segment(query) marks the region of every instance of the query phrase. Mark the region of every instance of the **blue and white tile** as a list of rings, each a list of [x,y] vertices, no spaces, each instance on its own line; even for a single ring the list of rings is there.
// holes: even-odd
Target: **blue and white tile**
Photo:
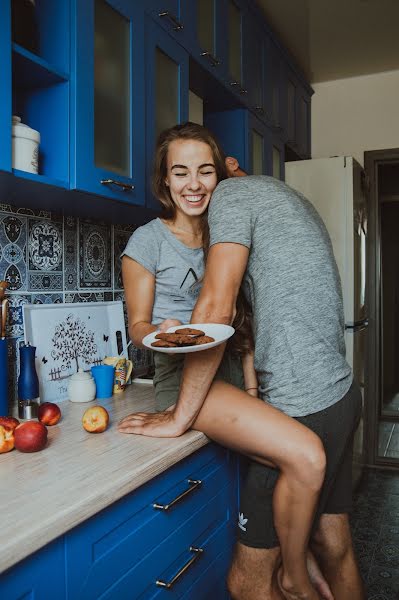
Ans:
[[[114,253],[114,280],[113,282],[114,290],[123,289],[123,286],[121,270],[121,254],[125,248],[128,241],[134,228],[131,227],[131,231],[122,231],[118,228],[114,228],[114,243],[113,247]]]
[[[78,290],[78,220],[74,217],[66,216],[64,220],[64,290]]]
[[[80,220],[79,225],[79,289],[96,288],[112,288],[111,273],[111,227],[94,224],[91,222]]]
[[[28,250],[29,288],[31,291],[35,290],[49,290],[54,291],[63,289],[63,264],[62,260],[63,254],[62,231],[62,227],[60,223],[45,220],[29,219],[28,224]]]
[[[1,278],[9,283],[9,291],[16,292],[27,291],[27,272],[26,253],[27,231],[27,221],[26,217],[21,217],[11,214],[0,212],[0,268]]]

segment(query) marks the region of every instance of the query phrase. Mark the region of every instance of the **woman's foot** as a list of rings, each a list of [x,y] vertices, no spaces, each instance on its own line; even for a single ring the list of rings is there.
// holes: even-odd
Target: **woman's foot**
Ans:
[[[312,552],[308,550],[307,561],[307,568],[310,579],[312,584],[322,599],[323,600],[334,600],[334,597],[328,584],[324,577],[318,564]]]

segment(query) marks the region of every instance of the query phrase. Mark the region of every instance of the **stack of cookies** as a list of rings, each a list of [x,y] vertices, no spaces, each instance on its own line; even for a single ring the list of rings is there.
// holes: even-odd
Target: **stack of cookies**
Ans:
[[[214,338],[205,335],[203,331],[188,327],[184,328],[178,329],[172,333],[162,332],[155,335],[156,341],[151,344],[152,347],[159,348],[185,347],[206,344],[215,341]]]

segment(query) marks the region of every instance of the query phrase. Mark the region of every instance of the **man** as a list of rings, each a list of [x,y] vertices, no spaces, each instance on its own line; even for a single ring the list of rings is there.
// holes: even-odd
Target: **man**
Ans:
[[[209,210],[210,248],[202,292],[192,315],[192,323],[220,322],[232,323],[236,299],[241,283],[253,310],[255,345],[255,368],[258,374],[260,395],[263,399],[316,432],[323,441],[327,458],[327,469],[311,544],[336,600],[363,600],[362,585],[352,546],[348,515],[351,505],[351,470],[353,437],[360,415],[360,394],[345,359],[342,298],[339,278],[330,240],[322,220],[309,202],[282,182],[269,177],[245,177],[236,160],[230,157],[225,162],[232,179],[221,182],[214,192]],[[239,537],[228,579],[229,590],[235,600],[276,600],[283,597],[276,584],[276,577],[280,562],[279,543],[273,526],[272,497],[277,475],[275,470],[256,463],[251,463],[241,497]],[[147,435],[179,435],[193,423],[204,401],[224,351],[220,347],[211,351],[187,356],[179,399],[173,411],[143,418],[135,431]]]

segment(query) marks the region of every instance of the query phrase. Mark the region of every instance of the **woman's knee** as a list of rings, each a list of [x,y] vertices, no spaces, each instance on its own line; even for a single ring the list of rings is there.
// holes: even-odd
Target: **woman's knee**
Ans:
[[[295,476],[301,481],[301,483],[313,491],[319,491],[323,484],[326,470],[326,456],[323,444],[317,435],[310,432],[312,435],[309,436],[306,443],[295,454],[293,467],[295,472]]]

